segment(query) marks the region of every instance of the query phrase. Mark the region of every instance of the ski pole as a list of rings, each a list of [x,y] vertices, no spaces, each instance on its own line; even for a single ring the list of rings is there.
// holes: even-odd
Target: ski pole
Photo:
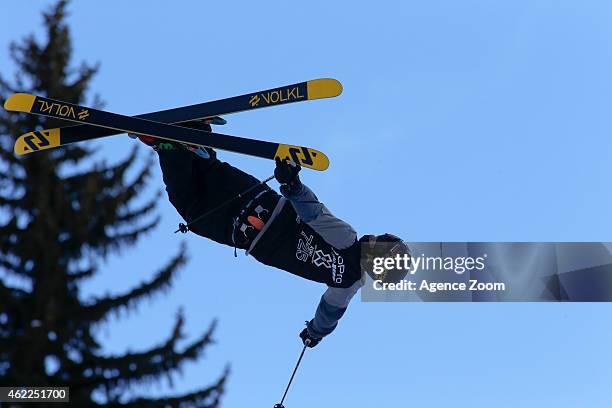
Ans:
[[[235,196],[223,202],[214,208],[197,217],[186,224],[180,222],[178,229],[173,233],[179,233],[177,232],[185,233],[189,231],[191,225],[205,218],[210,215],[229,204],[235,200],[241,198],[257,187],[265,184],[274,178],[274,174],[264,180],[252,186]]]
[[[283,404],[285,398],[287,394],[294,377],[300,364],[306,350],[306,349],[310,343],[310,339],[305,339],[305,343],[298,360],[296,365],[291,376],[280,403],[274,405],[274,408],[285,408]]]

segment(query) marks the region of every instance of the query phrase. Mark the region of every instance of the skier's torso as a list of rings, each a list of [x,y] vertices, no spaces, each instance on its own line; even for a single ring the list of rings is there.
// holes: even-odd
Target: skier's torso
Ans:
[[[273,266],[309,280],[325,283],[329,286],[346,288],[361,279],[360,254],[360,246],[358,241],[346,248],[339,249],[328,243],[310,226],[299,218],[291,204],[285,199],[281,198],[269,221],[250,246],[248,253],[266,265]]]

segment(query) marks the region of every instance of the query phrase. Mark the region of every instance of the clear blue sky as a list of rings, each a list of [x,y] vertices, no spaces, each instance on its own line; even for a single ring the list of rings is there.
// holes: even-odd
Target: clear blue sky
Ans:
[[[608,180],[612,170],[612,41],[612,3],[604,1],[489,1],[255,2],[144,1],[114,1],[72,3],[70,20],[76,59],[102,63],[92,89],[104,98],[110,111],[133,114],[199,102],[318,77],[337,77],[346,87],[341,98],[229,116],[225,133],[311,145],[328,153],[333,163],[325,174],[304,171],[303,178],[334,213],[352,223],[360,233],[394,232],[409,241],[606,241],[612,229],[612,191]],[[377,304],[356,302],[352,305],[336,332],[308,354],[285,404],[288,408],[341,406],[362,407],[610,407],[612,329],[610,304]],[[262,266],[248,257],[233,258],[232,250],[192,235],[181,237],[171,234],[180,218],[164,199],[158,205],[163,219],[158,229],[134,249],[108,261],[103,273],[84,288],[84,296],[123,291],[149,276],[186,240],[192,258],[170,291],[98,331],[109,353],[156,345],[168,335],[177,307],[184,306],[191,337],[203,331],[213,317],[219,318],[218,344],[208,349],[207,358],[187,368],[177,383],[177,392],[208,384],[229,361],[233,369],[223,406],[271,407],[280,397],[300,348],[296,334],[312,315],[323,287]],[[1,2],[0,70],[5,74],[13,67],[7,62],[9,41],[41,29],[40,11],[49,1]],[[221,157],[263,179],[273,171],[272,162],[220,152]],[[102,141],[100,157],[112,161],[124,156],[131,145],[124,135]],[[151,192],[163,185],[156,170]],[[142,390],[153,394],[166,390],[165,385]]]

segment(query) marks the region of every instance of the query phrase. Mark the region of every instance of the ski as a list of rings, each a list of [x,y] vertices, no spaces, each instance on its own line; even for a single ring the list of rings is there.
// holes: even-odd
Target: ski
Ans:
[[[214,117],[273,106],[317,99],[336,97],[342,93],[342,85],[336,79],[322,78],[266,90],[198,104],[143,114],[134,117],[169,124],[178,124],[189,125],[197,121]],[[39,150],[47,149],[83,141],[90,140],[122,133],[116,129],[99,127],[87,124],[82,124],[65,127],[43,130],[43,134],[56,134],[57,143],[40,146]],[[217,124],[221,124],[225,121],[220,118]],[[29,150],[26,154],[37,150]]]
[[[5,110],[31,113],[110,129],[120,133],[129,133],[146,135],[177,142],[210,147],[273,160],[277,157],[290,159],[304,167],[319,170],[325,170],[329,165],[329,160],[324,153],[310,148],[258,140],[203,131],[109,112],[24,93],[18,93],[10,96],[5,102],[4,106]],[[22,155],[46,148],[59,145],[61,129],[52,129],[45,131],[29,132],[19,137],[15,143],[14,150],[17,155]]]

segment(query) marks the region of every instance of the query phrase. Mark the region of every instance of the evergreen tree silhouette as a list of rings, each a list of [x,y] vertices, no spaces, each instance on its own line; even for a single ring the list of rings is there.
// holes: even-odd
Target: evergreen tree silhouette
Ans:
[[[142,235],[154,228],[158,220],[154,213],[157,196],[142,204],[140,195],[149,175],[150,162],[135,170],[137,146],[117,164],[111,165],[93,160],[95,151],[81,144],[35,153],[20,159],[12,153],[15,137],[29,131],[66,125],[56,120],[0,110],[0,386],[70,386],[71,407],[218,407],[227,375],[227,369],[213,385],[184,395],[158,398],[138,397],[138,385],[170,378],[188,362],[198,360],[206,346],[211,344],[215,323],[197,340],[183,345],[183,317],[179,311],[175,324],[166,340],[150,350],[105,356],[92,330],[104,323],[110,314],[135,306],[142,300],[169,287],[176,271],[187,262],[184,247],[149,280],[122,295],[80,300],[79,284],[99,272],[100,261],[124,248],[132,246]],[[32,35],[10,46],[10,55],[18,70],[13,81],[0,76],[0,97],[3,101],[13,92],[24,91],[78,104],[85,102],[88,87],[99,67],[83,63],[76,68],[71,67],[71,37],[66,21],[66,1],[60,1],[43,14],[46,39],[41,43]],[[97,97],[89,103],[99,107],[100,102]],[[128,171],[137,175],[128,177]]]

